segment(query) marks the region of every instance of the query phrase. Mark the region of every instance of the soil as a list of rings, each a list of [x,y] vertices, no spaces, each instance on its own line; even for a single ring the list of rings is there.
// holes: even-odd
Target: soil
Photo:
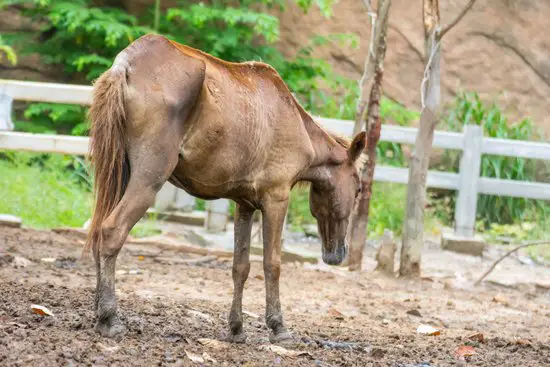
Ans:
[[[373,272],[350,273],[342,269],[291,263],[282,264],[281,297],[286,323],[294,334],[296,342],[283,346],[288,351],[305,352],[296,356],[288,356],[275,349],[269,350],[268,331],[263,320],[265,291],[261,263],[254,260],[244,295],[245,326],[248,336],[246,344],[205,343],[204,339],[221,341],[226,330],[226,318],[232,298],[231,260],[218,259],[202,262],[186,262],[193,256],[155,247],[127,244],[120,254],[117,265],[117,291],[121,315],[128,329],[127,333],[117,340],[103,338],[94,332],[93,296],[95,283],[95,270],[92,259],[81,259],[82,239],[75,235],[33,230],[0,227],[0,366],[155,365],[290,366],[549,366],[550,361],[550,290],[544,287],[512,288],[487,284],[481,287],[459,287],[454,283],[431,277],[414,281],[400,280]],[[420,324],[431,325],[440,331],[440,335],[430,336],[418,334],[416,330]],[[39,304],[50,309],[55,316],[42,316],[31,313],[31,304]],[[469,356],[457,356],[457,348],[464,345],[472,346],[476,354]],[[479,337],[467,337],[481,332],[483,340]]]

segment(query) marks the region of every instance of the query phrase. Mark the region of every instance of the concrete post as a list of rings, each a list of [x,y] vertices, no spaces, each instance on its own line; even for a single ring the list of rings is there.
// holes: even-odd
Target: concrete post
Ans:
[[[159,211],[165,211],[173,208],[175,202],[176,196],[177,188],[170,183],[166,182],[161,189],[157,194],[155,199],[154,208]]]
[[[464,131],[464,140],[463,151],[460,163],[459,176],[459,189],[455,213],[455,234],[459,236],[472,238],[474,235],[478,191],[477,190],[480,172],[481,160],[481,153],[483,133],[481,127],[476,125],[466,125]]]
[[[206,230],[210,232],[222,232],[226,231],[227,224],[229,215],[230,201],[226,199],[217,199],[219,200],[208,201],[206,207],[207,214],[205,224]]]
[[[175,199],[174,208],[179,211],[188,212],[192,212],[195,206],[195,197],[192,196],[183,190],[177,190],[175,195]]]
[[[15,128],[11,119],[12,109],[13,98],[5,93],[0,91],[0,131],[4,130],[5,131],[11,131]]]

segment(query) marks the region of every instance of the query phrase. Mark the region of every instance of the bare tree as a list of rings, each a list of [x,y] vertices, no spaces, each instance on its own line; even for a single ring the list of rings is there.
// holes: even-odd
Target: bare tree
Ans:
[[[376,146],[380,137],[381,124],[380,115],[380,101],[382,94],[383,65],[386,51],[386,39],[389,10],[392,0],[378,0],[375,26],[371,34],[371,41],[363,76],[360,82],[360,98],[358,102],[355,130],[359,132],[362,128],[362,123],[366,105],[368,109],[366,122],[367,142],[367,157],[366,164],[362,166],[360,175],[362,190],[356,201],[354,211],[349,228],[350,248],[348,263],[350,270],[357,270],[361,269],[363,250],[366,238],[366,231],[369,215],[369,210],[376,156]],[[374,18],[368,1],[364,0],[368,7],[371,20]],[[365,92],[370,86],[370,93],[367,105]]]
[[[421,110],[420,125],[416,139],[413,153],[410,160],[406,209],[399,272],[401,276],[420,276],[420,269],[421,253],[424,241],[424,211],[426,200],[426,186],[427,174],[432,146],[434,130],[439,118],[440,98],[441,100],[440,80],[441,38],[459,22],[473,5],[476,0],[470,0],[464,9],[459,13],[457,17],[446,26],[441,29],[439,6],[438,0],[423,0],[423,15],[426,65],[421,86]]]

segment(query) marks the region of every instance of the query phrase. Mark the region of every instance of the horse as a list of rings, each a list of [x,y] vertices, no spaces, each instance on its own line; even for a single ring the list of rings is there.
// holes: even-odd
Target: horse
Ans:
[[[95,296],[96,331],[106,337],[116,337],[127,330],[118,316],[115,292],[115,261],[131,229],[153,203],[157,193],[166,181],[196,197],[206,199],[228,198],[236,202],[232,275],[234,290],[228,321],[228,340],[242,343],[247,339],[243,328],[242,305],[243,288],[250,269],[249,257],[253,215],[258,209],[262,214],[263,254],[266,294],[265,320],[270,329],[270,339],[273,344],[293,338],[283,321],[279,296],[279,280],[281,268],[281,237],[291,189],[299,182],[310,183],[310,210],[317,221],[322,244],[322,259],[326,264],[339,265],[347,255],[346,236],[348,221],[361,186],[357,164],[366,144],[365,133],[359,133],[351,142],[327,132],[302,108],[274,68],[261,62],[231,63],[158,35],[148,34],[135,40],[117,55],[111,67],[98,78],[93,87],[93,100],[89,111],[90,129],[90,155],[95,177],[94,189],[95,203],[85,250],[92,251],[96,265],[97,285]]]

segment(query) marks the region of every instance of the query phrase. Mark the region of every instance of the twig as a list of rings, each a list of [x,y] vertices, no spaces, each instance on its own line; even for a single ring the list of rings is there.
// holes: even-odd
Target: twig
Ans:
[[[476,285],[476,286],[480,284],[495,268],[501,261],[513,253],[519,250],[520,249],[530,246],[541,245],[546,245],[550,244],[550,240],[541,240],[539,241],[534,241],[525,243],[509,251],[493,263],[493,265],[473,284]]]
[[[424,71],[423,79],[421,83],[421,105],[422,111],[425,107],[425,102],[426,84],[429,80],[430,70],[432,62],[437,50],[440,45],[440,41],[441,37],[435,36],[439,33],[439,28],[437,27],[432,31],[431,49],[429,58]]]
[[[365,112],[367,106],[365,93],[366,93],[367,82],[370,78],[372,73],[371,65],[374,61],[375,56],[374,47],[376,32],[376,20],[377,14],[373,12],[370,2],[370,0],[362,0],[367,9],[367,13],[369,17],[371,25],[371,29],[368,54],[365,61],[363,74],[358,83],[359,87],[359,93],[357,103],[356,115],[354,133],[355,134],[362,130],[363,120]]]
[[[461,20],[470,9],[472,7],[475,2],[475,0],[470,0],[469,2],[457,16],[457,17],[446,26],[443,28],[440,34],[440,39],[451,29]]]

